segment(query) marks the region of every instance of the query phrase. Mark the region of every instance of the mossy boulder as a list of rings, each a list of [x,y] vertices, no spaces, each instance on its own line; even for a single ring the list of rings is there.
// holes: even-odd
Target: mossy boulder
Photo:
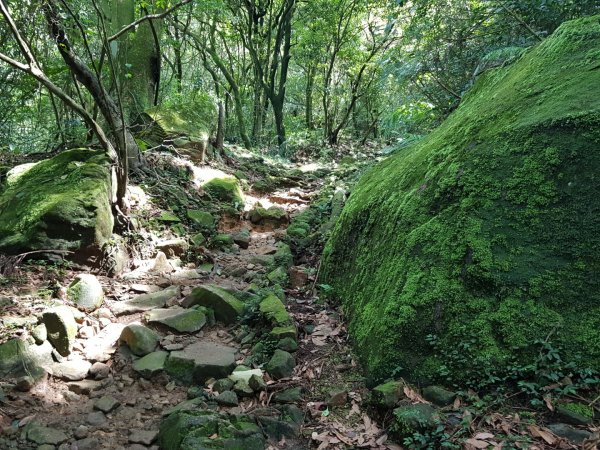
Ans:
[[[88,274],[79,274],[70,284],[67,289],[67,298],[74,303],[76,307],[84,311],[92,311],[100,307],[104,300],[104,291],[99,281],[94,275]]]
[[[202,185],[203,189],[214,199],[231,204],[239,209],[244,206],[244,197],[239,182],[239,180],[234,177],[225,177],[221,178],[214,178]]]
[[[225,290],[217,286],[211,285],[205,285],[195,288],[184,300],[181,305],[187,308],[197,305],[213,309],[216,319],[226,324],[231,324],[236,322],[239,316],[244,313],[245,307],[242,302]]]
[[[253,417],[243,415],[237,416],[218,413],[206,410],[195,410],[193,411],[181,411],[171,414],[161,423],[158,440],[161,449],[168,450],[193,450],[226,449],[263,450],[267,446],[261,431]]]
[[[38,250],[66,250],[87,253],[92,252],[98,255],[100,248],[111,238],[114,222],[111,209],[112,185],[108,159],[103,152],[86,149],[74,149],[63,152],[52,158],[39,162],[12,181],[0,195],[0,252],[12,254]]]
[[[555,33],[511,65],[486,72],[466,95],[458,109],[433,133],[416,144],[395,154],[363,176],[351,195],[324,251],[322,280],[333,287],[350,319],[349,332],[372,379],[384,379],[397,367],[405,368],[403,375],[426,380],[436,376],[437,370],[459,343],[471,342],[464,366],[452,369],[455,380],[463,378],[466,372],[483,374],[484,364],[500,370],[520,346],[519,358],[530,360],[536,354],[527,344],[551,336],[554,344],[563,346],[567,361],[579,356],[596,369],[600,368],[600,340],[596,339],[600,323],[600,251],[600,186],[597,181],[600,164],[600,96],[590,94],[600,86],[598,63],[600,43],[600,15],[564,23]],[[437,335],[436,353],[425,337]]]
[[[284,326],[293,324],[293,320],[286,309],[282,301],[274,294],[270,294],[262,300],[259,305],[259,312],[274,326]]]

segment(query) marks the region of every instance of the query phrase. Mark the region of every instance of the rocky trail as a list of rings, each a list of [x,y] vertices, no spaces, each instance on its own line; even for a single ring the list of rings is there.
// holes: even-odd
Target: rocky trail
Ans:
[[[20,376],[2,384],[0,448],[50,450],[220,448],[331,448],[340,445],[385,449],[386,434],[359,408],[365,392],[364,382],[346,341],[345,329],[338,312],[317,295],[316,282],[319,258],[311,254],[293,254],[285,240],[289,219],[307,207],[323,183],[317,177],[299,187],[246,197],[247,213],[226,212],[219,218],[202,211],[187,212],[190,218],[208,228],[215,227],[208,244],[200,234],[190,237],[158,236],[138,254],[152,257],[135,259],[130,270],[115,279],[76,270],[66,270],[58,277],[53,266],[21,269],[21,280],[3,291],[3,324],[19,336],[0,347],[4,357],[3,369]],[[191,251],[201,255],[200,263],[182,262]],[[133,187],[134,207],[142,208],[138,202],[145,194]],[[38,295],[45,289],[49,291],[46,300]],[[294,260],[306,263],[295,267]],[[30,300],[24,309],[23,299]]]
[[[440,386],[417,387],[397,378],[367,390],[364,373],[351,349],[343,313],[331,296],[331,286],[319,284],[320,257],[325,239],[338,218],[349,189],[364,170],[385,155],[376,151],[351,164],[274,166],[262,159],[239,157],[217,167],[199,166],[174,155],[148,155],[147,173],[129,188],[133,229],[113,238],[100,265],[93,268],[49,260],[0,259],[0,430],[0,449],[48,450],[237,449],[368,449],[507,448],[556,449],[595,448],[597,428],[579,412],[559,407],[543,415],[523,404],[499,405],[471,390],[452,392]],[[125,247],[129,254],[128,264],[123,257]]]

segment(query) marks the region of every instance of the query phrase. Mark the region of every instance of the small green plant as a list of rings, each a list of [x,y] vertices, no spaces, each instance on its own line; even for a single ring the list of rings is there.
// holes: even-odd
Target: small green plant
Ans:
[[[412,450],[429,450],[446,449],[457,450],[462,447],[455,441],[451,435],[446,432],[443,425],[439,425],[435,430],[428,432],[420,433],[422,432],[414,432],[411,436],[404,439],[403,442],[407,449]]]
[[[441,382],[457,387],[465,386],[483,394],[492,394],[489,400],[498,399],[500,395],[509,391],[522,394],[533,407],[541,407],[549,401],[576,394],[581,390],[589,389],[600,384],[600,375],[592,369],[582,367],[574,362],[567,362],[562,359],[560,349],[547,341],[537,341],[527,347],[514,349],[514,356],[508,360],[500,361],[478,357],[477,338],[465,339],[449,351],[441,345],[437,336],[429,335],[426,340],[433,347],[438,359],[445,362],[439,366],[437,376]],[[485,408],[489,404],[485,395],[474,400],[476,407]],[[527,361],[523,355],[530,355],[536,353],[536,357]]]

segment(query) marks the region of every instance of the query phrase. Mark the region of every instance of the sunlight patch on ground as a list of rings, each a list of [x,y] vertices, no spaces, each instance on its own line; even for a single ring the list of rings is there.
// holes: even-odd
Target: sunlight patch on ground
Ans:
[[[214,179],[221,178],[230,177],[232,176],[226,173],[221,170],[212,168],[208,166],[204,166],[200,167],[193,165],[189,165],[192,172],[192,180],[196,187],[199,187]]]

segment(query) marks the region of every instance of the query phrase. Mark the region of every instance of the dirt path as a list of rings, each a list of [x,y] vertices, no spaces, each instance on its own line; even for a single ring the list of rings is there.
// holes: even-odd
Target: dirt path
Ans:
[[[245,218],[223,215],[216,232],[233,237],[237,244],[211,250],[201,247],[206,264],[181,263],[177,256],[186,251],[175,244],[160,247],[165,251],[152,259],[134,261],[134,269],[118,279],[100,277],[106,296],[104,306],[92,313],[76,317],[78,330],[72,353],[66,358],[54,355],[66,369],[49,377],[34,385],[15,386],[4,382],[5,395],[0,410],[3,432],[0,438],[0,449],[74,450],[95,449],[159,449],[157,435],[161,422],[171,409],[189,399],[193,403],[183,408],[205,408],[233,417],[248,414],[269,418],[257,420],[271,448],[334,448],[338,446],[384,448],[385,435],[359,408],[365,392],[364,384],[346,341],[345,330],[339,314],[316,295],[315,283],[318,261],[313,255],[295,255],[296,260],[312,261],[300,267],[290,267],[291,286],[279,294],[296,325],[298,348],[288,348],[296,363],[293,372],[275,377],[269,375],[256,356],[256,345],[265,334],[251,324],[208,323],[196,332],[177,332],[168,326],[147,323],[147,312],[135,307],[137,301],[169,292],[160,311],[181,311],[180,304],[199,286],[214,285],[245,297],[256,291],[256,280],[268,280],[274,259],[278,258],[290,215],[306,207],[321,183],[317,179],[305,188],[281,190],[251,201],[266,207],[273,205],[286,210],[287,216],[278,221],[250,221]],[[118,345],[125,326],[138,323],[147,325],[159,335],[158,352],[180,352],[199,343],[233,349],[236,365],[248,364],[247,369],[258,369],[267,386],[246,393],[234,389],[236,400],[228,404],[220,399],[212,378],[203,385],[183,383],[161,370],[133,368],[139,358],[131,353],[135,345]],[[28,309],[18,304],[3,311],[18,318],[38,315],[52,305],[35,298],[40,286],[47,285],[49,275],[45,269],[30,268],[19,285],[7,293],[30,301]],[[73,279],[78,272],[70,271],[61,275],[64,280]],[[261,296],[271,283],[265,281]],[[288,421],[280,420],[285,412]]]

